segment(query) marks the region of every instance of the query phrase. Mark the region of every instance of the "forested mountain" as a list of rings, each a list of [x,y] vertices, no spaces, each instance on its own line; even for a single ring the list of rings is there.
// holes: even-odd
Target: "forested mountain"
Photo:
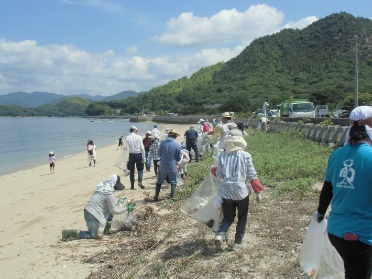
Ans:
[[[4,95],[0,95],[0,105],[14,105],[29,108],[35,108],[43,105],[52,104],[56,104],[66,99],[73,97],[79,97],[87,99],[91,101],[99,101],[104,99],[104,97],[99,95],[93,96],[86,94],[81,94],[70,96],[60,94],[45,92],[34,92],[30,93],[22,92],[15,92],[13,93],[9,93]]]
[[[148,92],[137,93],[133,91],[124,91],[111,97],[91,96],[96,102],[84,101],[60,102],[68,96],[42,92],[27,93],[21,92],[0,95],[0,116],[20,115],[30,116],[35,115],[83,115],[80,109],[87,105],[85,113],[89,115],[113,115],[120,109],[122,114],[137,114],[153,112],[160,114],[171,112],[182,114],[215,114],[222,111],[233,111],[243,113],[249,113],[261,107],[266,98],[272,107],[291,97],[296,98],[307,98],[316,104],[327,104],[331,107],[337,106],[345,100],[351,100],[355,90],[355,61],[357,44],[359,93],[369,102],[372,91],[372,20],[358,17],[345,13],[336,13],[319,20],[301,30],[295,29],[285,29],[275,34],[256,39],[237,56],[225,63],[221,63],[200,69],[189,77],[183,77],[152,89]],[[38,107],[32,110],[15,106],[1,106],[5,104],[16,104],[27,107]],[[18,103],[9,101],[17,95]],[[74,107],[71,111],[68,106]]]
[[[336,13],[319,20],[301,30],[295,29],[285,29],[275,34],[256,39],[237,56],[226,63],[220,63],[200,70],[193,74],[190,78],[184,77],[152,89],[148,92],[140,95],[136,98],[129,98],[118,102],[100,103],[100,107],[122,108],[121,114],[154,111],[158,113],[173,112],[181,114],[201,113],[215,113],[216,109],[208,108],[214,104],[222,104],[217,110],[222,111],[251,112],[262,106],[263,101],[268,98],[271,105],[280,104],[282,100],[290,98],[308,98],[316,104],[327,104],[331,106],[335,106],[346,97],[354,95],[355,87],[355,47],[357,41],[359,72],[359,93],[372,93],[372,20],[356,17],[347,13]],[[95,114],[93,107],[98,105],[93,103],[87,110],[88,114]]]
[[[19,116],[23,117],[30,116],[84,116],[85,112],[91,101],[84,98],[78,97],[68,97],[56,104],[49,104],[45,105],[35,108],[24,107],[17,105],[8,105],[4,106],[0,105],[0,116],[10,116],[14,117]]]
[[[136,97],[140,94],[138,92],[134,91],[124,91],[117,94],[110,96],[102,98],[102,101],[108,101],[121,100],[130,97]]]

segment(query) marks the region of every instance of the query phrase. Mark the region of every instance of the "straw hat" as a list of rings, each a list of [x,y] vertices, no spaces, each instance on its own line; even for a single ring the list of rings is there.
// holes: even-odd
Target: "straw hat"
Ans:
[[[179,132],[175,129],[171,129],[168,133],[168,135],[172,135],[179,136],[181,135],[177,133]]]

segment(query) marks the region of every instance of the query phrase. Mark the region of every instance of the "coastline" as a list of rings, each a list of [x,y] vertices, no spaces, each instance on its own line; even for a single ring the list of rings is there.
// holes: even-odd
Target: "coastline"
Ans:
[[[80,240],[68,242],[60,241],[62,229],[76,229],[87,230],[83,214],[83,209],[99,182],[105,179],[113,173],[120,174],[126,190],[115,193],[115,197],[126,197],[137,202],[139,208],[145,197],[154,195],[155,177],[152,169],[150,173],[145,172],[143,181],[146,189],[141,191],[136,184],[136,190],[129,190],[129,177],[124,177],[122,171],[114,166],[116,159],[123,151],[117,149],[117,144],[113,144],[97,149],[97,162],[96,167],[88,167],[86,153],[82,152],[57,160],[55,174],[50,174],[48,164],[38,165],[0,176],[3,192],[0,199],[1,214],[0,221],[2,225],[0,232],[0,268],[2,272],[2,278],[86,278],[89,274],[98,264],[81,263],[81,256],[105,250],[107,242],[118,241],[106,236],[102,241],[90,240]],[[177,141],[182,142],[184,131],[188,129],[189,125],[170,124],[166,127],[177,129],[180,136]],[[162,134],[165,129],[163,124],[161,129]],[[138,131],[141,136],[144,131]]]

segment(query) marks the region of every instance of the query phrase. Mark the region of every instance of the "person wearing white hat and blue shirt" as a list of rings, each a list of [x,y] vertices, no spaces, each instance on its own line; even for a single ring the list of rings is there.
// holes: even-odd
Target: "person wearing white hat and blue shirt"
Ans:
[[[328,236],[331,243],[343,259],[346,279],[355,278],[371,278],[372,260],[372,147],[372,107],[368,106],[359,106],[352,110],[349,117],[350,125],[346,135],[345,145],[337,149],[331,154],[329,158],[322,189],[320,195],[318,208],[314,216],[320,224],[324,218],[327,210],[331,204],[327,227]]]

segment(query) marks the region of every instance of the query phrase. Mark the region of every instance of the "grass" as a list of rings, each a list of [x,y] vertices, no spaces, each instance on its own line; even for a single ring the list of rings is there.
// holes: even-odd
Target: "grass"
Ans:
[[[294,192],[301,195],[306,195],[311,192],[315,191],[312,187],[316,182],[323,181],[328,158],[333,149],[318,144],[306,139],[298,131],[282,131],[275,133],[266,133],[251,129],[247,129],[248,135],[246,138],[248,145],[246,149],[252,156],[253,162],[259,178],[265,187],[271,187],[275,189],[275,195],[279,195],[285,192]],[[213,162],[213,158],[209,157],[197,164],[190,164],[188,167],[188,172],[191,178],[185,183],[185,187],[177,193],[177,200],[181,200],[190,196],[204,179],[208,173]]]

